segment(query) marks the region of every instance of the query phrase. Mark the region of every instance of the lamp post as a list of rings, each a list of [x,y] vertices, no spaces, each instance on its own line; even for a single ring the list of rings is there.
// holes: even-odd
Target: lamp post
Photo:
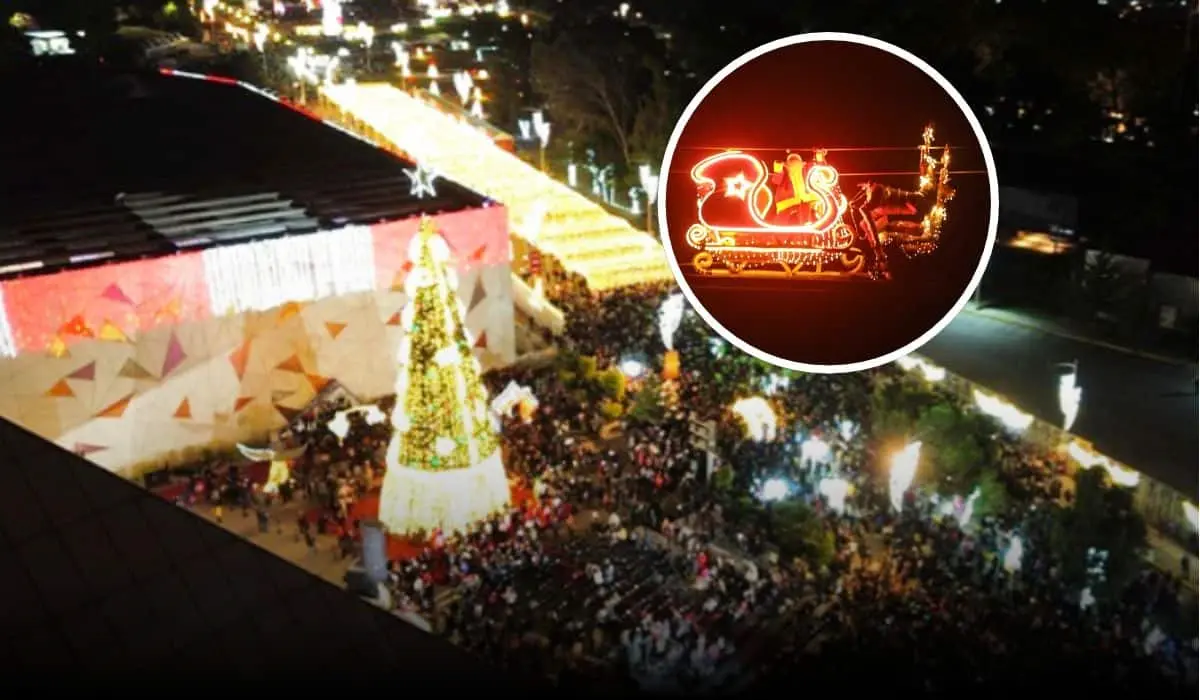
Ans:
[[[657,199],[659,180],[659,176],[653,173],[651,166],[647,164],[643,164],[638,167],[639,180],[646,197],[646,230],[653,233],[654,211],[654,205]]]
[[[539,110],[532,114],[533,129],[539,141],[539,154],[540,168],[544,173],[546,170],[546,162],[545,155],[551,133],[551,125],[544,117],[543,112]]]
[[[1060,409],[1063,415],[1063,431],[1069,433],[1078,416],[1081,404],[1082,394],[1082,389],[1078,384],[1078,359],[1070,362],[1061,363],[1059,366],[1067,371],[1059,377],[1058,394]]]
[[[453,84],[460,100],[463,106],[467,106],[471,99],[473,91],[473,81],[470,75],[467,71],[458,71],[453,76]]]

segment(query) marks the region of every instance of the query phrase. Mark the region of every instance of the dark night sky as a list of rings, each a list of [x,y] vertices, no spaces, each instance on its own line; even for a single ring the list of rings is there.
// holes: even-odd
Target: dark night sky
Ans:
[[[700,303],[734,335],[772,355],[806,364],[846,364],[870,360],[907,344],[925,332],[952,308],[973,275],[985,244],[990,206],[982,153],[968,122],[952,99],[928,76],[905,61],[875,48],[843,42],[821,41],[780,48],[741,67],[714,89],[692,116],[664,170],[668,173],[665,200],[668,230],[688,283]],[[689,225],[696,222],[696,191],[688,172],[698,160],[728,147],[752,151],[766,162],[782,160],[788,147],[806,155],[815,146],[830,148],[829,162],[842,172],[842,190],[851,197],[865,177],[854,173],[905,173],[900,177],[876,175],[869,179],[910,189],[915,188],[918,158],[916,149],[924,125],[935,123],[937,143],[952,145],[952,171],[976,171],[951,176],[958,193],[950,205],[939,248],[933,254],[908,262],[896,251],[888,259],[894,277],[890,282],[761,280],[694,276],[689,266],[693,251],[682,239]],[[837,148],[910,147],[902,150],[841,151]]]

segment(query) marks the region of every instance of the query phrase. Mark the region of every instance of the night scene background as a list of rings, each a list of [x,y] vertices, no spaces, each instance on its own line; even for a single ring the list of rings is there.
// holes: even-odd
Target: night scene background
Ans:
[[[880,49],[848,43],[830,41],[799,44],[766,53],[732,73],[704,99],[682,132],[670,163],[665,163],[667,224],[681,269],[698,301],[735,336],[771,355],[795,362],[826,365],[858,363],[883,356],[916,340],[941,320],[961,297],[978,266],[987,233],[989,198],[983,156],[969,122],[948,94],[918,68]],[[937,251],[908,260],[898,249],[887,254],[891,281],[836,278],[820,280],[755,279],[698,275],[691,263],[696,251],[684,239],[688,228],[696,222],[696,186],[691,182],[690,171],[698,161],[732,147],[753,154],[768,165],[784,159],[789,148],[811,161],[813,148],[829,149],[828,161],[839,170],[841,191],[849,198],[857,196],[859,185],[874,182],[906,190],[916,189],[914,145],[928,124],[936,125],[934,157],[940,157],[939,143],[952,145],[951,182],[957,190]],[[954,216],[957,203],[964,215]]]
[[[374,692],[639,694],[845,694],[1196,697],[1200,486],[1197,3],[1177,0],[671,1],[661,0],[8,0],[0,4],[0,76],[8,127],[0,149],[0,676],[48,685],[89,676],[266,682],[337,677],[341,693],[368,679]],[[912,355],[874,370],[830,376],[782,371],[733,349],[685,307],[662,253],[654,197],[669,134],[694,93],[732,59],[773,39],[822,30],[878,37],[923,58],[957,88],[980,120],[998,165],[999,235],[982,284],[952,323]],[[677,159],[718,147],[826,148],[835,167],[901,186],[913,182],[922,127],[952,146],[955,194],[938,252],[908,262],[895,255],[892,283],[811,287],[771,281],[737,292],[731,280],[704,280],[695,291],[752,343],[853,362],[942,315],[973,270],[989,215],[982,161],[966,124],[927,79],[897,61],[846,56],[786,65],[730,98],[742,115],[701,117]],[[695,194],[685,182],[666,203],[692,214]],[[462,324],[427,322],[457,308]],[[455,264],[457,287],[438,261]]]

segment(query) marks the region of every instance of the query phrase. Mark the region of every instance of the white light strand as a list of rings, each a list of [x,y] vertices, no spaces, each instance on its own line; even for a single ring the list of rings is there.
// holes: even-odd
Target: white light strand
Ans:
[[[7,309],[4,294],[3,285],[0,285],[0,357],[17,357],[18,351],[10,322],[7,313]]]
[[[219,315],[267,310],[288,302],[303,302],[375,289],[375,266],[372,236],[369,227],[349,227],[340,230],[237,245],[211,248],[201,252],[212,311]]]

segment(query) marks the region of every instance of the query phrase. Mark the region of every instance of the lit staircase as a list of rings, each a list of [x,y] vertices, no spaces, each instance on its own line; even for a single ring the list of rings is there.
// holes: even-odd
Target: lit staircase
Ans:
[[[461,120],[389,84],[376,83],[323,86],[322,96],[341,112],[352,117],[389,141],[391,146],[410,155],[447,178],[504,204],[509,212],[512,233],[557,259],[569,271],[581,275],[595,291],[672,278],[660,242],[567,186],[555,180],[496,145],[487,135]]]

